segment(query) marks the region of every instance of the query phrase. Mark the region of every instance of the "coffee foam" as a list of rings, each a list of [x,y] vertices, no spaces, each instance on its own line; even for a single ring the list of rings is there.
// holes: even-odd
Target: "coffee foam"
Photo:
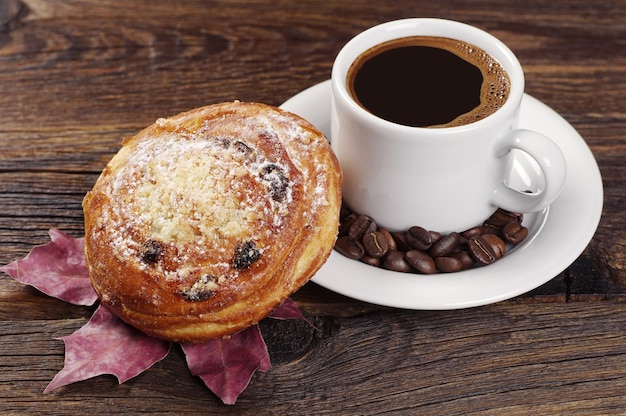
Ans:
[[[484,50],[472,44],[459,40],[445,37],[429,36],[411,36],[388,41],[375,46],[360,55],[352,64],[348,72],[348,87],[352,96],[358,102],[356,95],[351,84],[350,79],[366,61],[379,54],[388,50],[408,46],[424,46],[433,47],[449,51],[475,66],[479,69],[483,77],[483,81],[480,94],[480,105],[468,112],[460,115],[448,123],[428,126],[430,128],[439,128],[466,125],[487,117],[497,111],[507,101],[510,91],[510,79],[502,65]]]

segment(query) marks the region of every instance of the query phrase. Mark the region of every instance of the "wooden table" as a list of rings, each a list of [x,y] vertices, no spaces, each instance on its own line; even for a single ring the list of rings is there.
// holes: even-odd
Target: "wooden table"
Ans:
[[[124,138],[162,117],[207,104],[237,99],[278,105],[305,88],[329,78],[332,61],[342,45],[359,32],[378,23],[403,17],[441,17],[467,22],[494,33],[516,52],[527,74],[527,92],[557,111],[578,130],[592,151],[603,175],[605,202],[600,226],[587,248],[569,268],[533,292],[488,306],[449,311],[411,311],[378,306],[343,297],[310,282],[292,297],[320,329],[292,322],[263,324],[274,367],[267,373],[257,373],[234,407],[225,406],[187,370],[182,352],[175,348],[166,359],[138,377],[119,386],[113,377],[101,376],[42,395],[42,391],[63,364],[63,343],[57,340],[84,325],[94,308],[71,306],[0,275],[0,410],[4,413],[88,414],[129,413],[224,414],[524,414],[577,414],[626,413],[626,194],[624,186],[626,179],[626,4],[623,0],[427,1],[380,2],[376,1],[263,0],[217,1],[185,0],[1,0],[0,5],[0,265],[22,257],[34,246],[48,241],[47,229],[55,227],[77,237],[84,233],[81,201]]]

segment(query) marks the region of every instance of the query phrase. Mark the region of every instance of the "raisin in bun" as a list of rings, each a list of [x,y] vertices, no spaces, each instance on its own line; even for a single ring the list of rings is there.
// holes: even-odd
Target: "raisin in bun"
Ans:
[[[86,233],[85,246],[87,265],[92,283],[102,302],[123,320],[151,336],[173,341],[201,342],[236,332],[258,322],[312,277],[329,256],[336,238],[341,197],[341,171],[325,137],[303,118],[265,104],[232,102],[208,106],[163,119],[123,142],[123,146],[106,167],[83,203]]]

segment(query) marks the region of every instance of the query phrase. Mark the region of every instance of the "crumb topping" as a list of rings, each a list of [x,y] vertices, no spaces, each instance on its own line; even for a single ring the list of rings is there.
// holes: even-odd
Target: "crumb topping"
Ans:
[[[171,119],[160,119],[156,122],[162,129],[158,137],[139,140],[112,178],[107,179],[104,191],[115,202],[104,209],[99,220],[103,227],[118,230],[111,245],[112,253],[122,259],[137,258],[139,267],[159,270],[165,282],[181,282],[180,295],[191,301],[200,301],[212,297],[222,283],[236,277],[258,260],[269,247],[264,245],[279,233],[289,215],[296,187],[314,199],[303,215],[312,218],[318,208],[328,204],[325,194],[326,173],[322,164],[311,164],[303,159],[316,144],[313,133],[301,127],[291,119],[278,112],[272,115],[252,117],[238,124],[232,131],[221,129],[216,133],[210,120],[191,132],[181,128]],[[169,256],[170,264],[162,264],[161,259]],[[137,230],[142,230],[142,241],[138,241]],[[209,266],[198,259],[211,259]],[[250,140],[254,135],[261,136],[259,140]],[[260,230],[265,230],[265,235],[259,235]]]

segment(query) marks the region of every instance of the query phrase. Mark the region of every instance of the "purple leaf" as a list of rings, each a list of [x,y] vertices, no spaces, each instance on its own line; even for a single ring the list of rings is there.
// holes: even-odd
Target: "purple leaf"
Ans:
[[[267,371],[271,368],[269,353],[257,324],[225,338],[213,340],[200,344],[185,343],[181,345],[186,356],[187,364],[192,374],[200,377],[208,388],[212,391],[226,404],[234,404],[240,393],[244,391],[256,370]]]
[[[312,322],[305,317],[300,310],[295,302],[289,296],[285,301],[285,302],[274,309],[268,316],[270,318],[282,320],[291,319],[301,319],[308,323],[312,328],[318,329]]]
[[[287,298],[284,302],[273,310],[269,315],[270,318],[279,319],[299,319],[306,320],[302,313],[295,302],[291,298]]]
[[[19,282],[36,288],[45,294],[76,305],[93,305],[98,298],[91,284],[85,263],[84,251],[84,238],[73,238],[56,229],[50,229],[49,234],[52,242],[33,248],[25,258],[13,262],[0,268],[0,270],[6,273]]]
[[[170,348],[170,343],[150,337],[123,322],[104,307],[100,306],[87,324],[70,335],[62,338],[65,344],[65,361],[63,369],[57,374],[43,392],[47,393],[56,388],[103,374],[112,374],[118,378],[120,384],[148,369],[154,364],[167,356]]]

